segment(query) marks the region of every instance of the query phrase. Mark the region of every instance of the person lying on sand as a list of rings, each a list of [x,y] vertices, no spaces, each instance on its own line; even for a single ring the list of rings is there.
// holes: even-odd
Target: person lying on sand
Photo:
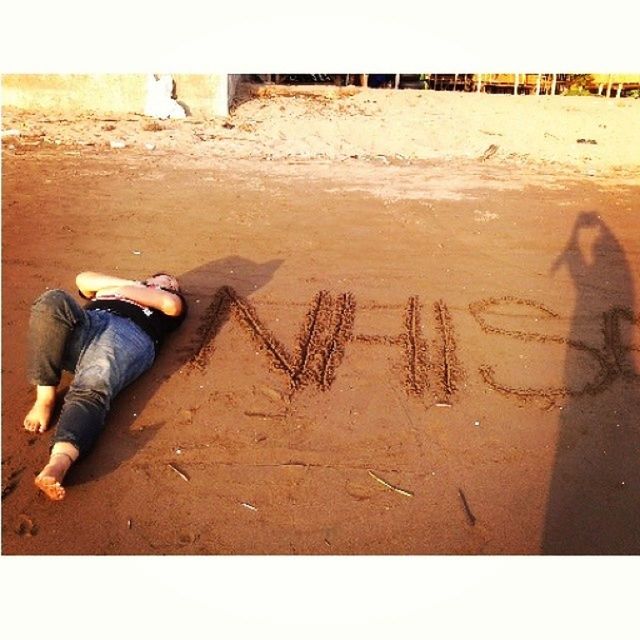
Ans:
[[[49,461],[35,479],[35,485],[53,500],[62,500],[66,494],[61,482],[72,464],[89,451],[103,427],[112,399],[151,366],[166,334],[178,328],[186,316],[187,306],[176,278],[166,273],[157,273],[143,281],[135,281],[93,272],[82,272],[75,278],[80,295],[90,301],[83,309],[70,294],[60,289],[47,291],[36,300],[31,309],[29,332],[28,376],[36,388],[36,401],[23,422],[26,431],[42,433],[49,428],[56,401],[56,393],[63,369],[74,373],[74,378],[66,394],[57,427],[53,436]]]

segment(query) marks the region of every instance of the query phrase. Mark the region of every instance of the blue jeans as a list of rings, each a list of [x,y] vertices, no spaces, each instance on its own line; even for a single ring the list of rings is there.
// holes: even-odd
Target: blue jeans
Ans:
[[[63,369],[75,374],[65,399],[52,442],[67,442],[73,444],[83,456],[89,451],[103,427],[112,399],[126,386],[132,382],[151,366],[155,358],[155,347],[152,339],[132,321],[103,310],[85,311],[67,291],[51,290],[44,293],[32,306],[29,327],[29,357],[28,376],[34,385],[57,386]]]

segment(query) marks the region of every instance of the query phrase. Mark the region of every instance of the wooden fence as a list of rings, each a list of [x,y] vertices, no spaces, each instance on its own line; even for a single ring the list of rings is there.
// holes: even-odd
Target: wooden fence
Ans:
[[[417,88],[437,90],[540,95],[556,95],[568,92],[585,93],[619,97],[640,89],[640,75],[626,74],[555,74],[551,73],[523,74],[473,74],[459,73],[453,74],[323,74],[310,75],[265,74],[258,76],[262,82],[281,84],[323,84],[352,85],[365,87],[406,88]]]

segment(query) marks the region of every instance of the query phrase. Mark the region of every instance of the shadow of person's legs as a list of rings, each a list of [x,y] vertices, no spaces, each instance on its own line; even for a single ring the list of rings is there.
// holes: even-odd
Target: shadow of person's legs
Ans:
[[[622,247],[611,231],[596,213],[582,213],[578,217],[565,252],[557,259],[555,267],[566,266],[574,284],[576,296],[568,344],[585,343],[595,322],[601,329],[601,343],[590,345],[599,349],[607,364],[605,384],[585,392],[591,366],[579,349],[568,347],[565,360],[565,383],[568,393],[562,407],[556,451],[550,486],[541,552],[548,554],[637,554],[640,550],[640,423],[637,418],[640,407],[639,375],[632,348],[634,327],[639,322],[634,310],[634,289],[631,271]]]

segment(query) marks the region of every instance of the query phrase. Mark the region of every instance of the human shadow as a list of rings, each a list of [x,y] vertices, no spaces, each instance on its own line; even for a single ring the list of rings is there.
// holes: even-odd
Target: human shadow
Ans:
[[[596,212],[581,212],[577,218],[567,245],[552,267],[552,273],[563,266],[569,270],[576,292],[576,296],[565,362],[565,386],[568,394],[562,406],[554,465],[551,478],[542,543],[542,553],[551,555],[636,554],[640,552],[640,423],[637,417],[640,406],[640,378],[634,360],[633,329],[638,320],[634,306],[634,284],[631,270],[620,242]],[[600,357],[586,361],[584,350],[578,347],[585,344],[596,347]],[[600,337],[596,346],[592,323],[599,323]],[[592,252],[585,248],[585,240],[591,236]]]
[[[108,416],[105,427],[93,449],[73,466],[65,479],[65,485],[70,487],[92,481],[111,472],[122,464],[148,443],[165,423],[144,424],[144,408],[171,376],[191,361],[201,345],[202,337],[201,328],[211,308],[211,302],[221,297],[220,292],[230,287],[241,297],[249,297],[267,284],[284,261],[279,259],[258,263],[239,256],[230,256],[212,261],[178,276],[188,305],[188,315],[180,328],[168,336],[151,368],[116,397]],[[224,308],[218,315],[218,319],[206,333],[205,339],[212,342],[229,317],[229,308]],[[145,428],[131,429],[131,425],[139,418],[130,410],[133,405]]]

